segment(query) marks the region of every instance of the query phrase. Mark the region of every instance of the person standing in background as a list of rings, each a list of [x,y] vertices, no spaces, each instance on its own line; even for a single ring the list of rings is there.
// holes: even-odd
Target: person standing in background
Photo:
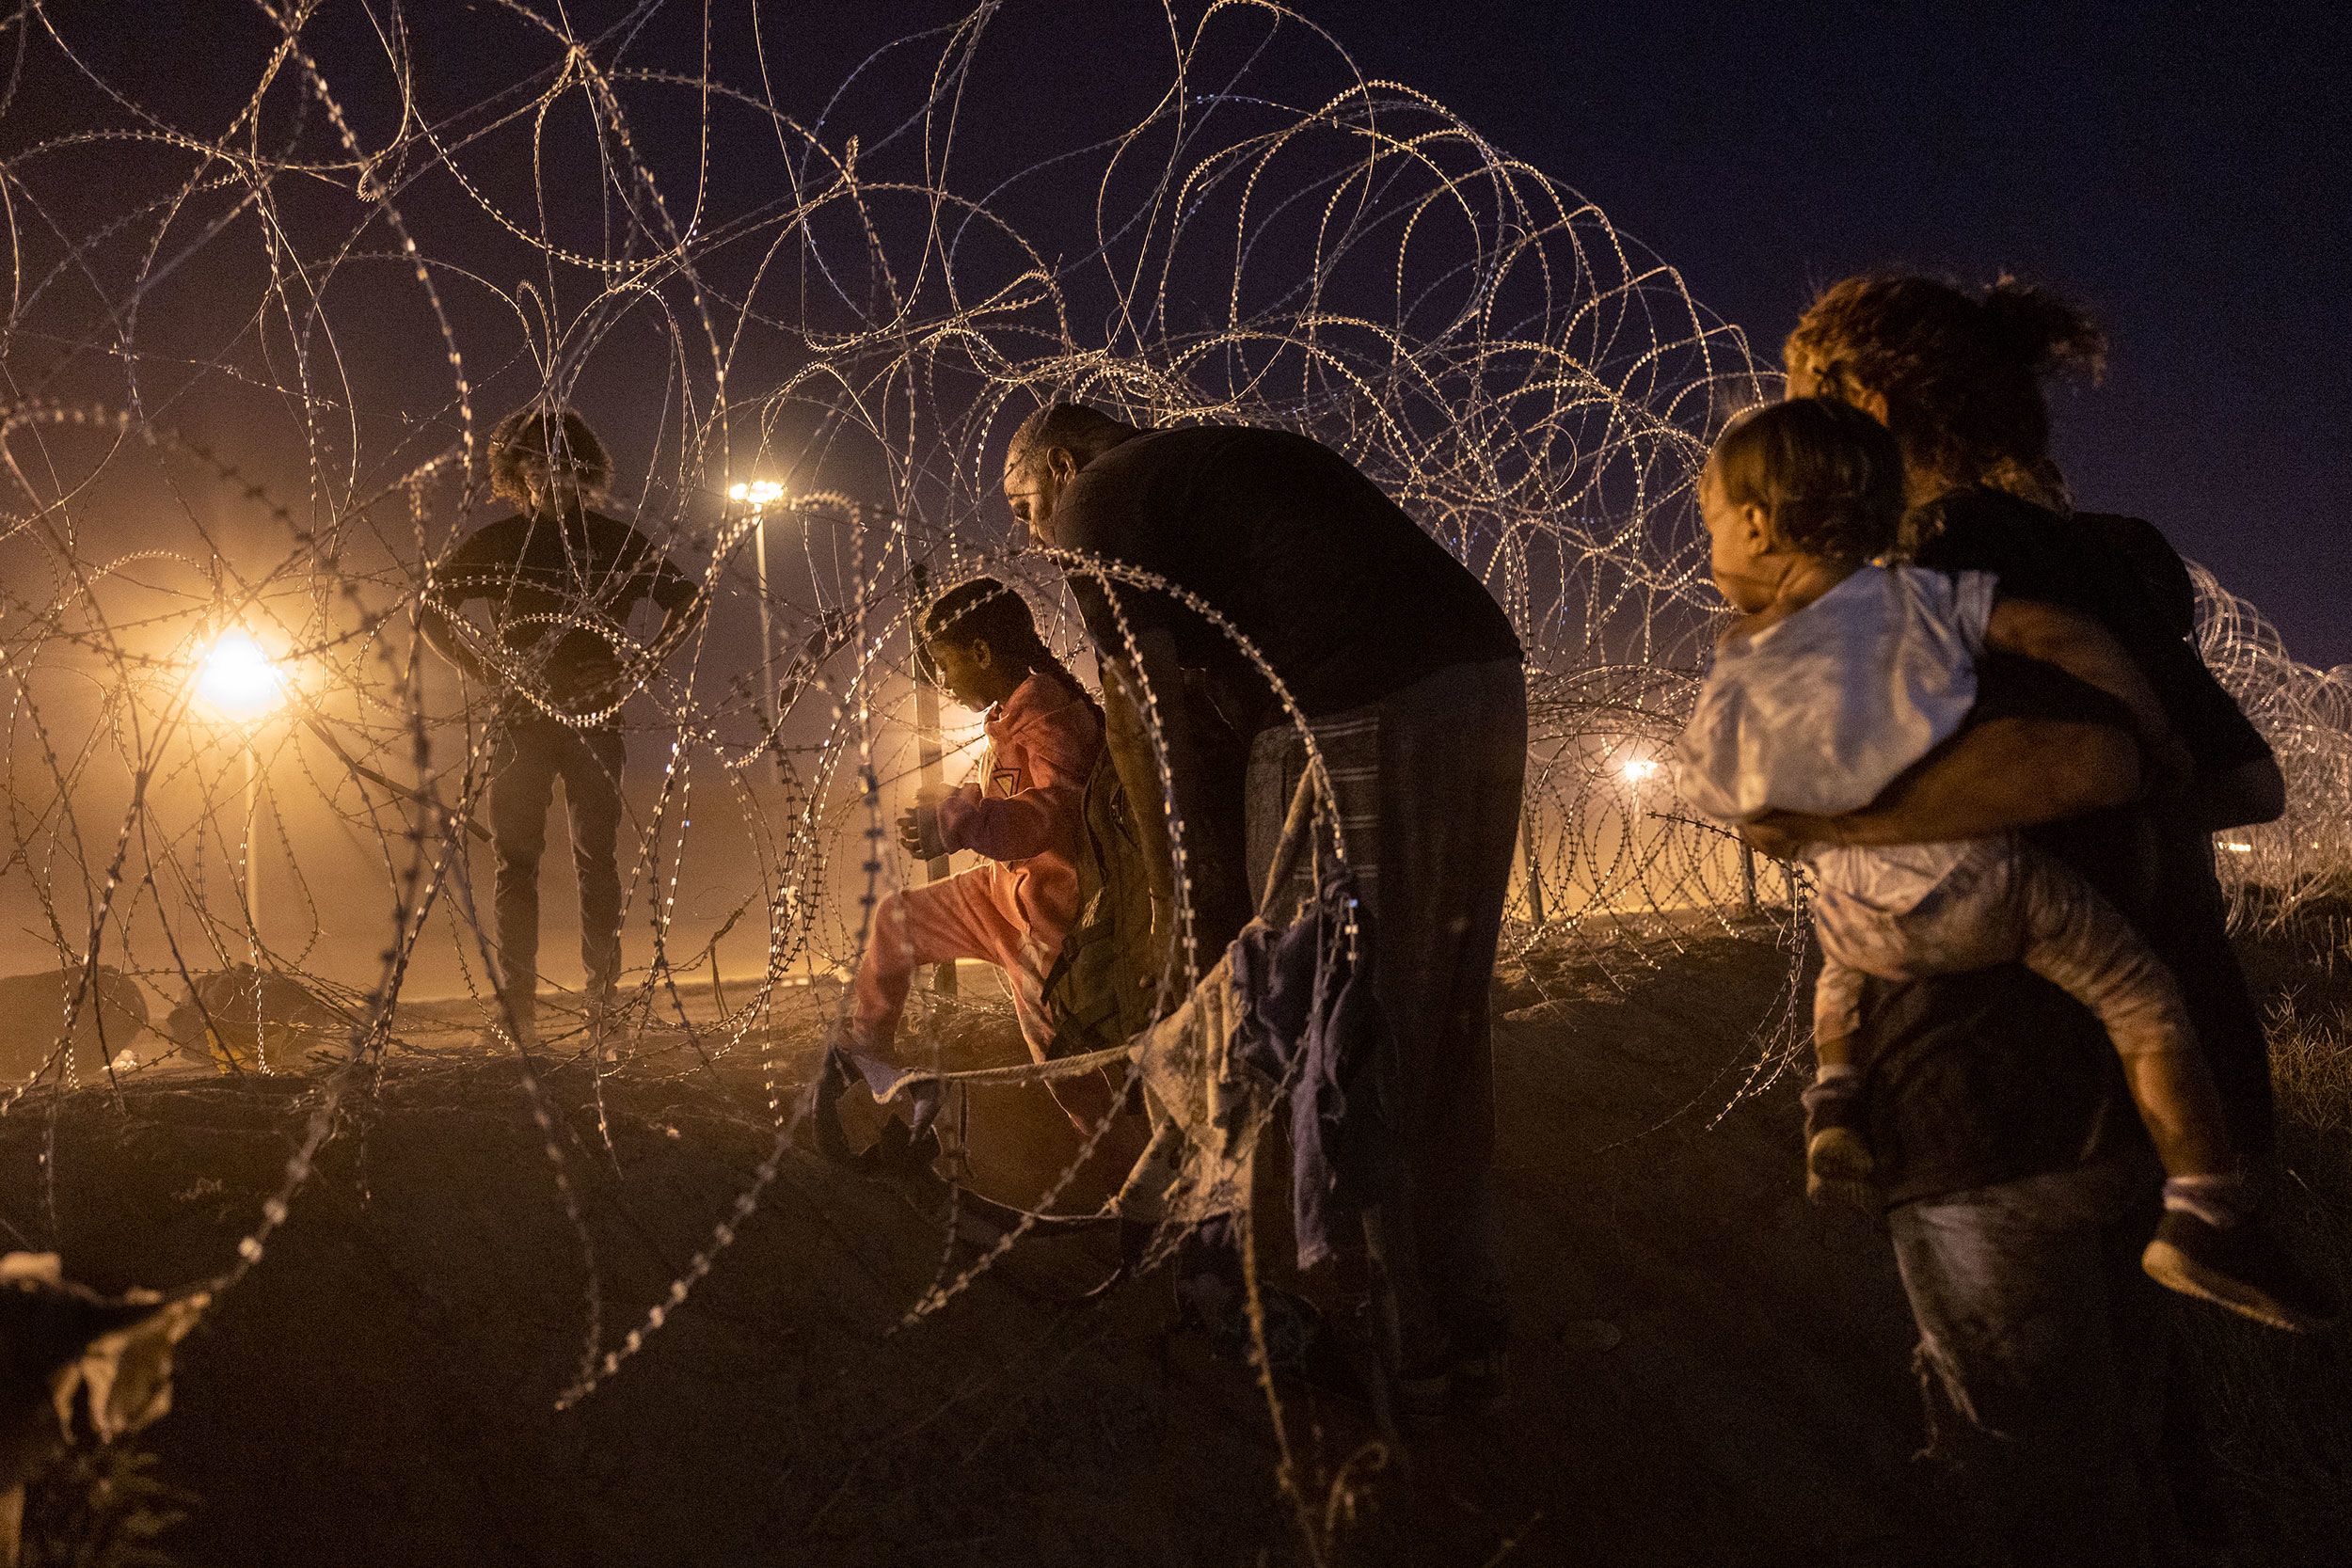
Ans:
[[[2099,361],[2105,337],[2083,312],[2040,289],[2005,280],[1977,292],[1929,277],[1853,277],[1829,289],[1802,318],[1785,348],[1790,395],[1841,399],[1882,420],[1902,449],[1908,506],[1900,558],[1935,572],[1988,572],[2005,593],[2081,610],[2105,626],[2138,664],[2194,764],[2186,788],[2149,800],[2114,706],[2076,683],[2036,677],[2034,665],[1987,659],[1969,724],[1864,810],[1836,817],[1769,816],[1746,830],[1756,847],[1780,854],[1808,844],[1902,845],[2023,832],[2114,902],[2176,977],[2216,1083],[2233,1145],[2260,1170],[2274,1146],[2268,1067],[2261,1025],[2226,936],[2210,832],[2280,816],[2284,784],[2268,747],[2196,655],[2186,569],[2148,523],[2076,512],[2050,453],[2045,376]],[[1861,1095],[1895,1250],[1916,1325],[1932,1452],[1948,1464],[1996,1552],[2017,1564],[2138,1564],[2169,1560],[2205,1468],[2192,1402],[2167,1396],[2166,1313],[2137,1259],[2167,1198],[2112,1054],[2091,1015],[2018,965],[1864,985],[1859,1037],[1867,1053]],[[2249,1235],[2237,1212],[2203,1216]],[[2124,747],[2102,760],[2099,734]]]
[[[612,1002],[620,970],[622,905],[617,853],[626,749],[618,711],[648,670],[692,631],[707,605],[698,588],[640,531],[590,508],[610,486],[612,460],[585,420],[568,408],[533,404],[507,416],[490,434],[487,459],[493,493],[517,505],[517,514],[480,527],[431,569],[423,602],[422,630],[428,643],[468,675],[500,689],[489,780],[501,1004],[519,1039],[536,1039],[540,865],[556,783],[564,784],[580,908],[580,949],[590,1020],[599,1027]],[[468,645],[454,620],[476,599],[485,603],[497,653],[487,661]],[[640,647],[627,630],[633,611],[648,598],[665,612],[653,643]]]

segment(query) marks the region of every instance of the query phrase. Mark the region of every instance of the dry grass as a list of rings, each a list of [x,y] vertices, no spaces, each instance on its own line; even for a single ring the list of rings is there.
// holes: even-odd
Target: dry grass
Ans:
[[[29,1484],[25,1507],[22,1568],[174,1568],[174,1560],[160,1542],[184,1517],[197,1499],[160,1479],[155,1456],[129,1438],[110,1444],[83,1443],[65,1449]]]
[[[2233,1503],[2239,1561],[2283,1565],[2341,1563],[2352,1530],[2352,1336],[2344,1332],[2306,1338],[2275,1334],[2214,1313],[2184,1312],[2187,1348],[2203,1387],[2210,1434]],[[2318,983],[2274,1005],[2271,1037],[2283,1175],[2277,1193],[2282,1227],[2300,1258],[2347,1299],[2352,1299],[2352,1008],[2340,994],[2343,967],[2304,943],[2296,957]]]

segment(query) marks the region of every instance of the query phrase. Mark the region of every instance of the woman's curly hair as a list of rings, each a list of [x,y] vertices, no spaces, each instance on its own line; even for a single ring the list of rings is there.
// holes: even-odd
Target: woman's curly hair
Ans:
[[[1979,293],[1922,276],[1880,274],[1850,277],[1816,299],[1787,341],[1783,354],[1790,374],[1820,395],[1859,402],[1872,393],[1885,400],[1886,419],[1915,476],[1914,493],[1985,483],[2059,509],[2067,505],[2065,485],[2049,453],[2049,416],[2042,383],[2054,372],[2075,370],[2095,377],[2105,360],[2106,336],[2085,311],[2045,290],[2005,277]]]
[[[487,462],[492,493],[522,506],[532,504],[532,478],[544,476],[559,464],[568,467],[582,498],[591,501],[604,495],[612,476],[612,463],[608,451],[584,420],[571,409],[532,404],[509,414],[493,429],[488,441]]]

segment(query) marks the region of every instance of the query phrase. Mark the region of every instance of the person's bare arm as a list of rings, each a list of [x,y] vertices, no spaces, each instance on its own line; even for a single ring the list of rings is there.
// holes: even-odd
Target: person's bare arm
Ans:
[[[2184,783],[2194,766],[2180,742],[2153,685],[2123,645],[2092,616],[2045,601],[2004,596],[1995,602],[1984,636],[1989,648],[2051,665],[2114,698],[2125,707],[2156,771]]]
[[[709,600],[697,584],[663,562],[667,569],[662,585],[653,595],[664,612],[663,622],[647,652],[650,657],[659,662],[690,638],[707,616]]]
[[[1904,773],[1867,808],[1836,817],[1776,812],[1742,826],[1742,839],[1759,851],[1785,859],[1819,843],[1876,846],[1960,840],[2022,830],[2131,802],[2140,790],[2139,752],[2131,736],[2106,724],[2072,721],[2003,717],[1963,729]]]
[[[466,644],[456,621],[468,600],[484,594],[481,556],[485,552],[485,531],[477,531],[456,546],[429,568],[424,591],[420,596],[419,632],[429,646],[469,678],[482,680],[488,674],[482,661]]]
[[[1165,992],[1182,988],[1184,942],[1177,907],[1173,843],[1168,813],[1168,794],[1183,801],[1186,777],[1198,768],[1199,747],[1172,637],[1161,630],[1140,630],[1134,639],[1141,667],[1141,685],[1125,660],[1103,658],[1106,744],[1141,842],[1152,905],[1152,937],[1159,961],[1146,982]],[[1164,750],[1170,779],[1165,783],[1160,763]],[[1143,693],[1147,689],[1156,699],[1146,712]],[[1158,747],[1153,746],[1152,721],[1157,721]]]
[[[2219,773],[2199,773],[2172,731],[2156,694],[2137,664],[2099,623],[2079,613],[2037,601],[2003,598],[1996,605],[1986,633],[1989,644],[2052,664],[2124,703],[2161,769],[2187,782],[2193,807],[2203,828],[2214,831],[2275,820],[2285,812],[2286,799],[2284,778],[2274,757],[2259,757]]]
[[[1142,843],[1153,905],[1155,930],[1172,930],[1174,900],[1173,854],[1160,759],[1146,715],[1145,689],[1157,693],[1156,716],[1171,768],[1179,767],[1189,752],[1180,673],[1171,639],[1163,631],[1141,631],[1136,637],[1141,680],[1126,661],[1105,655],[1102,660],[1106,745]]]

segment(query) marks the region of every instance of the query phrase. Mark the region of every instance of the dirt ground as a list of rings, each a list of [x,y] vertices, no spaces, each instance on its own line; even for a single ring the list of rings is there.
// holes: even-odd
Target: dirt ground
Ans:
[[[707,1062],[655,1047],[602,1085],[609,1156],[584,1063],[548,1072],[590,1246],[574,1233],[512,1061],[393,1053],[377,1094],[359,1099],[262,1264],[213,1311],[181,1353],[175,1411],[147,1435],[164,1479],[201,1499],[166,1544],[183,1564],[1239,1564],[1302,1560],[1297,1507],[1335,1523],[1339,1560],[1427,1564],[1941,1564],[1949,1536],[1910,1456],[1918,1437],[1907,1323],[1885,1245],[1867,1220],[1811,1210],[1801,1197],[1794,1091],[1781,1085],[1716,1119],[1746,1073],[1757,1023],[1786,1001],[1787,958],[1768,942],[1715,939],[1618,974],[1549,973],[1549,1001],[1513,975],[1499,1033],[1504,1252],[1517,1330],[1510,1405],[1494,1418],[1442,1420],[1383,1460],[1366,1412],[1331,1397],[1285,1398],[1296,1502],[1280,1486],[1281,1454],[1256,1385],[1174,1324],[1164,1274],[1084,1301],[1115,1258],[1101,1233],[1032,1239],[932,1318],[900,1325],[926,1285],[989,1240],[984,1225],[951,1227],[935,1187],[847,1172],[796,1149],[718,1266],[642,1351],[576,1409],[553,1407],[580,1362],[592,1266],[607,1349],[665,1294],[768,1151],[771,1126],[755,1052]],[[169,1284],[216,1270],[252,1222],[318,1089],[310,1078],[151,1079],[0,1121],[0,1215],[91,1285]],[[1067,1158],[1050,1110],[975,1106],[977,1157],[1015,1186]],[[781,1077],[805,1078],[810,1033],[787,1026]],[[54,1137],[56,1212],[45,1212],[40,1160]]]

